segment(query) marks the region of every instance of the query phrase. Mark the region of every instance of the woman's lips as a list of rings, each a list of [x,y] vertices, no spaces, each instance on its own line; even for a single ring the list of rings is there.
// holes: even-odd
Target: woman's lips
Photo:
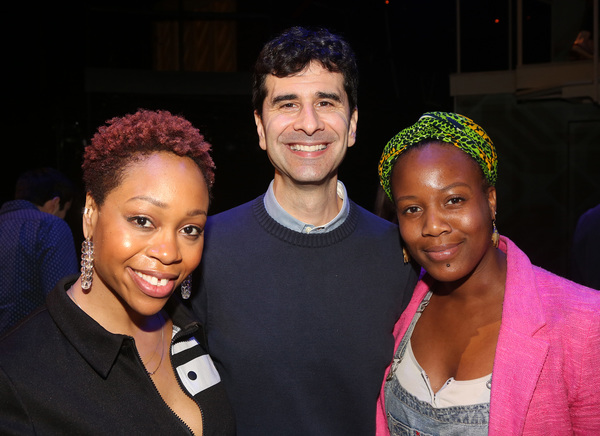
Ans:
[[[431,260],[435,262],[445,262],[449,260],[455,256],[459,249],[460,244],[446,244],[442,245],[429,247],[423,250],[426,256]]]
[[[166,277],[159,274],[154,274],[146,272],[136,271],[132,269],[129,269],[130,275],[137,286],[144,294],[154,298],[166,298],[172,294],[176,280],[172,277]]]

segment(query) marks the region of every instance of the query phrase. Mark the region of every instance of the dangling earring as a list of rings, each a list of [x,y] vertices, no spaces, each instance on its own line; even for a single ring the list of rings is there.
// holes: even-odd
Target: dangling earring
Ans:
[[[493,231],[491,239],[492,239],[493,244],[494,248],[498,248],[499,244],[499,238],[500,236],[496,226],[496,221],[494,218],[493,223]]]
[[[191,286],[192,276],[191,274],[182,282],[181,287],[181,295],[183,299],[189,299],[191,294]]]
[[[82,243],[81,264],[81,283],[82,289],[87,290],[91,287],[92,283],[93,275],[94,247],[94,245],[90,238],[86,238]]]
[[[408,264],[411,260],[410,255],[406,248],[404,247],[403,246],[402,253],[403,251],[403,256],[404,264]]]

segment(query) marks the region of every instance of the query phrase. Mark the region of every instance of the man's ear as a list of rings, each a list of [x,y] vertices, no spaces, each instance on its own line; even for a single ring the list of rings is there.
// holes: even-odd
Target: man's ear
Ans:
[[[350,117],[349,134],[348,143],[348,147],[350,147],[354,145],[356,140],[357,124],[358,120],[358,109],[356,106],[352,112]]]
[[[82,218],[83,232],[85,239],[92,238],[97,221],[99,212],[98,207],[95,201],[89,193],[87,193],[86,198],[85,205]]]
[[[60,209],[60,197],[57,196],[47,201],[41,206],[38,206],[38,209],[43,212],[49,213],[55,216]]]
[[[259,140],[259,145],[261,149],[266,150],[266,144],[265,131],[262,119],[261,117],[255,109],[254,114],[254,116],[257,129],[257,132]]]

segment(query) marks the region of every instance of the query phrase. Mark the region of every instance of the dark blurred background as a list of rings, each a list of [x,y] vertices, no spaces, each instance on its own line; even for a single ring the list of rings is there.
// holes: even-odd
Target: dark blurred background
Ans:
[[[213,145],[218,174],[211,214],[248,201],[264,192],[274,173],[265,153],[258,147],[250,99],[250,70],[261,45],[284,28],[294,25],[323,26],[346,37],[357,53],[360,71],[358,142],[350,150],[339,174],[354,201],[374,211],[378,183],[376,169],[382,147],[393,135],[429,110],[458,111],[481,123],[496,143],[500,159],[498,229],[523,247],[535,263],[563,275],[568,275],[570,242],[577,217],[585,210],[600,202],[600,124],[597,59],[573,54],[572,44],[580,31],[592,21],[593,2],[584,0],[334,0],[324,1],[160,0],[69,1],[40,3],[11,2],[3,7],[5,94],[2,122],[4,161],[0,202],[12,199],[15,178],[26,169],[47,165],[58,168],[79,184],[82,150],[98,126],[110,118],[143,109],[165,109],[188,118]],[[78,244],[81,238],[80,219],[83,191],[68,217]]]

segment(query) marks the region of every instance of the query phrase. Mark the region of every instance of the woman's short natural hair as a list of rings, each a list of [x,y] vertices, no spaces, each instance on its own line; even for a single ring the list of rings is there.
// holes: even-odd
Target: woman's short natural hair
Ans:
[[[102,205],[107,195],[121,183],[124,172],[130,164],[150,154],[157,152],[168,152],[191,158],[198,166],[205,179],[210,193],[214,180],[214,163],[210,155],[211,145],[204,140],[204,136],[186,119],[163,110],[152,111],[148,110],[140,110],[135,113],[113,118],[107,121],[105,125],[98,128],[89,145],[85,149],[82,163],[84,187],[98,205]]]

